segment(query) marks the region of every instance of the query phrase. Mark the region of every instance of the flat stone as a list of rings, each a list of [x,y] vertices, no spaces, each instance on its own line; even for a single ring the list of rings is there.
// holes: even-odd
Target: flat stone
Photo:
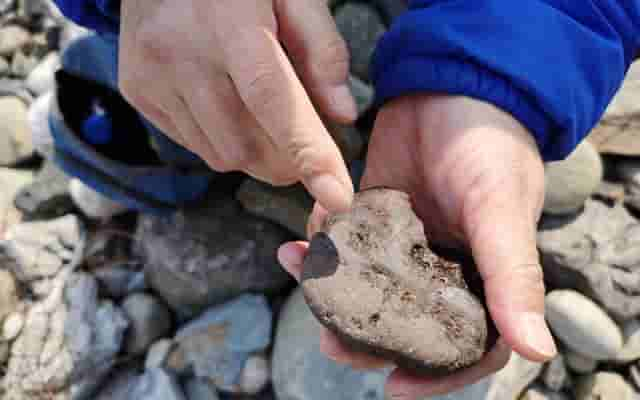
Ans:
[[[140,355],[144,353],[153,342],[169,333],[172,326],[172,317],[170,312],[165,305],[152,295],[141,293],[136,293],[128,296],[121,305],[122,309],[130,322],[130,326],[125,337],[124,349],[127,354],[134,355]]]
[[[145,361],[145,369],[164,368],[166,367],[166,363],[168,359],[170,354],[175,346],[175,342],[170,339],[160,339],[151,345],[147,353]]]
[[[321,326],[308,308],[301,288],[295,291],[287,301],[280,314],[272,358],[272,368],[273,386],[277,399],[314,400],[380,400],[387,399],[384,395],[384,384],[389,370],[355,370],[346,365],[336,363],[325,356],[319,349],[319,335]],[[460,390],[446,395],[424,398],[420,400],[474,400],[485,399],[491,379],[484,379],[476,384],[466,386]]]
[[[563,355],[559,353],[557,356],[547,363],[542,373],[541,378],[546,387],[553,391],[557,392],[571,385],[571,378],[566,366]]]
[[[187,380],[184,386],[186,396],[186,400],[220,400],[215,387],[206,380],[196,378],[191,379]]]
[[[313,199],[301,184],[287,187],[275,187],[251,178],[243,182],[236,193],[236,197],[245,209],[249,213],[281,225],[300,238],[306,238],[306,227],[308,218],[312,211],[313,207]]]
[[[22,188],[16,196],[14,203],[16,207],[21,211],[27,220],[46,219],[56,218],[69,213],[73,208],[73,204],[69,192],[69,185],[70,177],[64,173],[52,160],[47,160],[33,182]]]
[[[566,363],[568,368],[575,373],[580,374],[589,374],[595,371],[598,365],[598,361],[573,351],[568,351],[565,353],[565,357]]]
[[[576,400],[603,400],[607,399],[624,400],[634,400],[634,392],[630,385],[625,381],[623,377],[617,374],[608,372],[599,372],[592,375],[586,376],[578,380],[575,390],[576,394]]]
[[[129,399],[134,400],[188,400],[185,396],[183,391],[176,377],[167,371],[160,369],[153,369],[146,372],[137,382],[131,393]]]
[[[523,392],[530,384],[536,380],[543,370],[544,364],[530,361],[513,352],[509,361],[505,367],[496,373],[490,387],[486,400],[518,400]]]
[[[192,317],[209,306],[221,303],[247,291],[269,293],[274,293],[287,286],[291,281],[289,276],[280,266],[276,258],[277,248],[290,237],[285,231],[270,222],[247,214],[240,209],[239,203],[229,198],[205,200],[199,207],[179,211],[170,217],[164,218],[140,215],[136,237],[135,253],[144,261],[146,277],[150,285],[181,318]]]
[[[446,374],[474,364],[482,357],[490,344],[488,337],[490,328],[483,305],[467,286],[463,270],[472,271],[476,268],[470,261],[458,261],[441,257],[431,251],[420,220],[412,210],[408,195],[398,191],[383,189],[372,189],[357,193],[351,211],[330,216],[311,242],[302,275],[302,284],[307,302],[320,322],[336,333],[355,349],[369,352],[394,361],[400,367],[417,374]]]
[[[147,289],[147,285],[145,279],[144,271],[137,269],[137,263],[129,262],[115,262],[96,269],[93,272],[107,296],[117,299],[119,299],[131,294],[141,292]]]
[[[27,30],[17,25],[9,25],[0,29],[0,56],[8,56],[12,54],[29,43],[31,36]]]
[[[349,2],[338,7],[335,13],[335,20],[338,30],[344,38],[350,51],[351,59],[351,70],[354,75],[365,81],[369,81],[369,64],[378,41],[384,33],[386,29],[381,17],[377,10],[373,7],[366,3],[354,2]]]
[[[632,319],[621,324],[621,327],[624,340],[624,344],[620,352],[613,361],[624,364],[634,362],[632,361],[640,360],[640,319]]]
[[[593,146],[587,141],[583,141],[572,153],[567,159],[560,161],[545,164],[545,191],[544,212],[549,214],[558,215],[571,214],[581,209],[586,201],[598,188],[603,178],[603,164],[600,156]]]
[[[183,326],[177,333],[174,339],[176,346],[172,351],[167,362],[169,369],[181,375],[192,376],[212,381],[219,389],[229,392],[237,392],[241,373],[251,354],[265,350],[270,345],[272,320],[271,311],[264,297],[246,294],[233,300],[205,311],[202,315]]]
[[[600,303],[615,319],[628,320],[640,315],[640,225],[621,203],[611,207],[597,200],[588,200],[583,211],[574,216],[564,217],[546,217],[542,219],[537,236],[545,278],[553,287],[575,289]]]
[[[0,97],[0,166],[13,166],[31,157],[34,152],[33,144],[28,122],[28,111],[27,106],[21,99],[11,96]]]
[[[623,340],[621,332],[617,325],[602,309],[589,299],[574,290],[555,290],[546,295],[545,305],[546,317],[552,331],[567,347],[576,352],[597,360],[608,360],[613,359],[622,351]]]
[[[640,63],[634,63],[626,74],[626,78],[621,88],[613,99],[599,123],[589,135],[589,139],[601,153],[634,156],[640,155],[640,121],[638,117],[640,113],[640,71]]]

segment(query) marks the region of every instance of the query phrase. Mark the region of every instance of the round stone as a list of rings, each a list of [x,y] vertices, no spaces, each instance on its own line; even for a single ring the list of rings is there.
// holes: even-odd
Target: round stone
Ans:
[[[623,340],[621,331],[612,319],[595,303],[583,295],[573,290],[556,290],[549,293],[546,297],[546,316],[551,329],[556,336],[568,347],[574,351],[596,360],[607,360],[614,359],[622,349]]]
[[[600,155],[588,141],[583,141],[566,160],[549,163],[545,166],[545,191],[544,212],[548,214],[559,215],[574,213],[582,208],[585,202],[597,189],[603,177],[603,167]]]

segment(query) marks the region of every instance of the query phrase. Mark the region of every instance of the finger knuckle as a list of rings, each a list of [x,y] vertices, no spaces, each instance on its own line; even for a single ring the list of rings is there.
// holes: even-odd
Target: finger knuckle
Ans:
[[[319,171],[322,166],[322,157],[321,152],[314,148],[304,135],[298,135],[291,139],[287,145],[287,153],[295,170],[302,177],[311,176],[319,172]]]
[[[278,111],[278,102],[280,90],[272,83],[276,77],[276,73],[270,69],[265,67],[261,67],[258,65],[254,74],[254,78],[248,81],[245,85],[244,94],[245,92],[245,100],[249,108],[259,115],[269,115]]]
[[[313,67],[315,72],[320,76],[324,76],[328,78],[342,78],[347,76],[350,65],[350,55],[346,44],[343,39],[338,37],[328,43],[320,53],[319,59],[315,62],[311,64]]]

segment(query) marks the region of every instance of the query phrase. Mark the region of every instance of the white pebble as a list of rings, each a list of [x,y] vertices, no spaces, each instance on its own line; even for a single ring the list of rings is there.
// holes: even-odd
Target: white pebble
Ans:
[[[1,339],[4,341],[11,341],[15,339],[20,333],[24,325],[24,317],[21,313],[17,312],[13,312],[6,317],[3,324],[2,329],[2,334]]]
[[[79,180],[75,178],[70,181],[69,188],[71,197],[78,208],[86,215],[91,218],[98,219],[107,219],[127,211],[127,207],[120,203],[116,202],[97,192],[83,183]]]

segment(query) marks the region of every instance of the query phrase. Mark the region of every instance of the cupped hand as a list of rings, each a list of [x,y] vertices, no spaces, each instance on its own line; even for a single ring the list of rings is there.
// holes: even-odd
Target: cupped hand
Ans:
[[[544,284],[536,246],[536,225],[542,210],[544,195],[544,169],[535,142],[527,130],[508,114],[487,103],[465,97],[420,95],[401,98],[385,106],[379,113],[368,150],[366,171],[362,183],[363,188],[381,186],[402,190],[410,194],[414,209],[423,222],[427,236],[442,245],[470,249],[483,280],[488,308],[501,336],[496,346],[479,364],[448,377],[437,379],[418,379],[398,370],[394,371],[387,384],[387,391],[397,399],[411,399],[454,391],[502,368],[507,361],[512,350],[533,361],[546,361],[556,354],[555,344],[544,319]],[[325,329],[321,338],[321,349],[337,362],[349,363],[358,368],[380,366],[382,361],[363,354],[354,353],[340,343],[334,335]],[[304,242],[286,243],[279,251],[280,262],[295,276],[299,276],[307,246]],[[309,223],[309,234],[316,232],[328,212],[317,204]]]
[[[358,114],[347,83],[349,63],[347,47],[337,32],[325,0],[194,0],[172,1],[150,0],[122,0],[118,82],[123,94],[133,106],[177,142],[199,155],[216,171],[242,171],[269,183],[280,185],[302,182],[322,206],[335,210],[349,206],[353,194],[350,177],[339,151],[314,108],[314,103],[324,116],[336,122],[351,122]]]

